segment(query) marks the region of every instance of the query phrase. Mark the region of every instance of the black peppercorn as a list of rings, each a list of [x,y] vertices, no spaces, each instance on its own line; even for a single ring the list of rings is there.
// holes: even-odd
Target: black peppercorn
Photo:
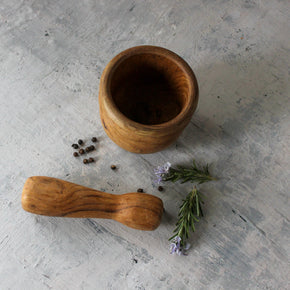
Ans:
[[[91,151],[90,147],[86,147],[85,150],[86,152],[90,152]]]
[[[96,137],[94,137],[90,140],[93,142],[97,142],[98,141]]]
[[[137,192],[142,193],[143,193],[143,189],[141,188],[140,187],[137,191]]]
[[[89,146],[90,150],[91,151],[95,150],[95,146],[94,145],[90,145],[92,146]]]
[[[114,170],[116,169],[116,166],[115,165],[111,165],[111,169]]]
[[[78,144],[72,144],[72,146],[74,149],[78,149],[79,148]]]
[[[82,145],[83,144],[83,140],[79,139],[78,142],[79,145]]]
[[[74,152],[73,155],[74,157],[78,157],[80,155],[76,152]]]
[[[163,191],[163,187],[161,186],[159,186],[158,189],[159,191]]]
[[[90,157],[89,160],[90,163],[95,161],[94,158]]]
[[[84,159],[83,162],[85,164],[87,164],[89,162],[88,159]]]
[[[85,153],[85,150],[84,149],[80,149],[79,151],[79,155],[80,153],[81,155]]]

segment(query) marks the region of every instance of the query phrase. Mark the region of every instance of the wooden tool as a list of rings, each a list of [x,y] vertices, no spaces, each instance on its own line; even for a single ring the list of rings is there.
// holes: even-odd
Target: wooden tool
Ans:
[[[120,195],[116,195],[110,194],[58,179],[49,177],[35,176],[27,179],[22,192],[22,205],[23,209],[31,213],[49,216],[88,218],[97,218],[112,219],[124,224],[132,228],[147,231],[156,229],[160,224],[163,211],[163,203],[161,199],[150,194],[133,192]]]
[[[99,101],[101,122],[106,133],[115,143],[124,149],[136,153],[152,153],[160,151],[172,144],[179,136],[190,121],[198,102],[198,86],[196,78],[192,70],[186,62],[176,54],[164,48],[153,46],[138,46],[126,50],[120,53],[109,62],[102,74],[99,89]]]

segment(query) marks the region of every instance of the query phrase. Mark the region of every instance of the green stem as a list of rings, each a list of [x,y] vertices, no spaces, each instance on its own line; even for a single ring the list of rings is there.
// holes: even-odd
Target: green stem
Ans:
[[[192,190],[191,190],[187,196],[183,201],[183,202],[180,207],[179,214],[178,213],[179,218],[176,224],[176,227],[174,231],[176,234],[172,236],[169,240],[173,240],[178,235],[181,239],[181,245],[183,246],[185,243],[187,238],[189,238],[189,233],[190,229],[194,233],[195,229],[194,223],[199,221],[198,217],[202,215],[202,212],[200,203],[201,199],[200,198],[200,194],[196,187]]]

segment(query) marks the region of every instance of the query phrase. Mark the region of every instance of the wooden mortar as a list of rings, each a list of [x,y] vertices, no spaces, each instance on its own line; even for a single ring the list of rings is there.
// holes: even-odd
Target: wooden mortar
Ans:
[[[125,50],[119,54],[110,61],[104,70],[100,82],[99,97],[100,115],[102,124],[107,135],[118,145],[124,149],[136,153],[151,153],[163,150],[178,138],[182,131],[188,124],[197,106],[198,100],[198,86],[196,78],[193,72],[186,62],[180,57],[174,53],[164,48],[152,46],[138,46]]]

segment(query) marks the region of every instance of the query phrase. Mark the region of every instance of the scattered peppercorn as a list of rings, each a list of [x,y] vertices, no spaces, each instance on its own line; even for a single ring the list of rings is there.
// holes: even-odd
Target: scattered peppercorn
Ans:
[[[76,152],[74,152],[73,155],[74,157],[78,157],[80,155]]]
[[[116,166],[115,165],[111,165],[111,169],[114,170],[116,169]]]
[[[143,193],[143,189],[141,188],[140,187],[137,191],[137,192],[142,193]]]
[[[95,150],[95,146],[94,145],[90,145],[92,146],[89,146],[90,150],[91,151]]]
[[[82,145],[83,144],[83,140],[79,139],[78,142],[79,145]]]
[[[94,137],[90,140],[93,142],[97,142],[98,141],[96,137]]]
[[[86,152],[90,152],[91,151],[90,147],[86,147],[85,150]]]
[[[78,144],[72,144],[72,146],[74,149],[78,149],[79,148]]]
[[[89,162],[88,159],[84,159],[83,162],[85,164],[87,164]]]
[[[159,186],[158,189],[159,191],[163,191],[163,187],[161,186]]]
[[[79,152],[82,156],[85,152],[85,150],[84,149],[80,149]]]
[[[90,164],[91,163],[95,161],[94,158],[90,157],[89,160]]]

